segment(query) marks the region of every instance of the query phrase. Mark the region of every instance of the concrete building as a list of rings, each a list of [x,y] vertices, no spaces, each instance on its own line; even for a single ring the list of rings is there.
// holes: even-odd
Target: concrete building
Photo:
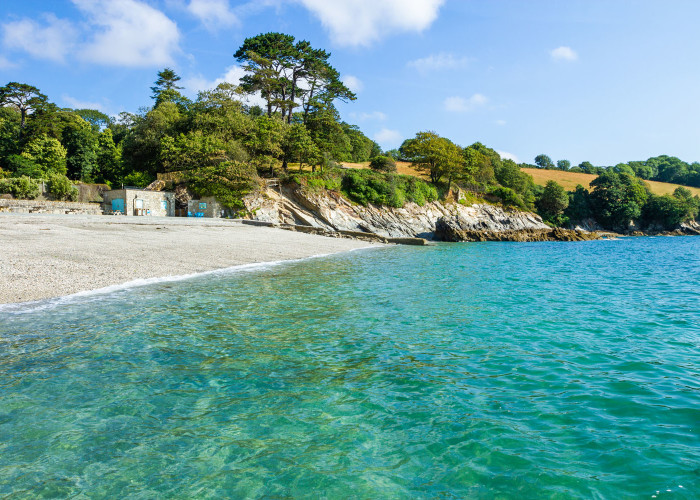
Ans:
[[[222,217],[222,206],[212,197],[208,197],[200,199],[188,201],[188,210],[187,217],[197,217],[218,218]]]
[[[153,191],[135,188],[125,188],[123,189],[111,190],[103,193],[103,210],[105,214],[117,214],[141,216],[175,216],[175,196],[173,192],[157,191]]]

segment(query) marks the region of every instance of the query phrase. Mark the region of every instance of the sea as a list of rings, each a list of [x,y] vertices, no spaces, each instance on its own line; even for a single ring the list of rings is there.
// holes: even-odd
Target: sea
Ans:
[[[643,237],[572,243],[463,243],[377,248],[299,261],[236,268],[180,280],[129,286],[42,302],[0,306],[0,499],[33,498],[423,498],[700,499],[700,237]]]

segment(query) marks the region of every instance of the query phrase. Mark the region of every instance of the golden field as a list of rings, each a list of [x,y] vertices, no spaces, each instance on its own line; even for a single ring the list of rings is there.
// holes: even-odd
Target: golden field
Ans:
[[[532,176],[536,185],[545,185],[547,181],[553,180],[563,186],[567,191],[574,191],[578,183],[588,189],[591,181],[595,179],[597,175],[555,170],[548,170],[532,168],[522,168],[521,170]],[[679,185],[675,184],[652,181],[645,181],[649,186],[652,193],[657,195],[672,194]],[[700,195],[700,188],[683,186],[689,189],[695,195]]]

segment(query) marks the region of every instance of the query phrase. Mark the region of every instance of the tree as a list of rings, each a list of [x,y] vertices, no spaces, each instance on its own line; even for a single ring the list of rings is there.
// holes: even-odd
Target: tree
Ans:
[[[319,151],[308,132],[306,128],[303,124],[293,124],[286,130],[283,147],[285,158],[285,166],[287,158],[299,160],[299,169],[301,173],[303,163],[308,159],[316,160],[319,155]],[[311,170],[315,171],[315,163]]]
[[[369,167],[373,170],[381,172],[397,172],[396,162],[392,157],[388,156],[375,156],[370,160]]]
[[[165,91],[178,91],[183,88],[179,86],[176,83],[182,79],[170,68],[166,68],[157,73],[158,77],[154,85],[151,89],[153,93],[151,97],[158,102],[161,94]]]
[[[27,115],[30,111],[35,110],[40,106],[46,103],[47,98],[44,94],[40,93],[39,89],[33,86],[27,84],[14,82],[10,82],[0,89],[0,104],[4,106],[8,105],[13,106],[20,111],[21,117],[20,128],[24,129]]]
[[[97,167],[98,135],[88,122],[77,116],[75,120],[63,130],[63,142],[67,151],[67,157],[68,177],[88,182],[93,180],[93,172]]]
[[[545,169],[554,169],[554,164],[550,157],[544,154],[540,154],[535,157],[534,161],[538,168]]]
[[[66,161],[67,151],[57,139],[45,135],[32,139],[25,147],[21,156],[33,162],[40,167],[42,176],[51,173],[55,173],[65,175],[67,171],[66,168]]]
[[[642,180],[624,173],[620,174],[612,170],[606,169],[595,179],[591,183],[593,190],[591,194],[591,203],[595,219],[605,228],[616,230],[626,230],[630,222],[639,218],[643,206],[649,196],[648,189]]]
[[[431,131],[417,133],[415,138],[404,141],[401,147],[401,154],[408,159],[417,170],[429,173],[431,182],[438,183],[443,177],[448,176],[448,188],[453,179],[463,173],[465,162],[459,147],[447,139],[442,137]]]
[[[335,99],[354,100],[356,96],[341,82],[339,74],[328,62],[330,54],[322,49],[314,49],[307,40],[295,42],[294,37],[286,34],[270,32],[245,39],[242,45],[233,56],[249,73],[241,79],[243,90],[250,94],[258,92],[266,100],[267,114],[269,118],[276,112],[280,113],[282,118],[291,123],[294,108],[302,106],[304,110],[304,122],[313,109],[329,108]]]
[[[123,176],[121,157],[121,149],[115,145],[113,138],[112,130],[109,127],[99,134],[98,140],[97,159],[96,158],[97,168],[95,175],[95,180],[99,182],[106,182],[110,184],[114,184],[121,180]]]
[[[546,184],[541,194],[537,200],[536,205],[539,213],[545,221],[559,225],[562,222],[561,217],[564,211],[569,205],[569,196],[562,186],[555,181],[549,180]]]
[[[571,166],[571,162],[567,160],[558,160],[557,163],[557,168],[560,170],[567,171],[569,170]]]

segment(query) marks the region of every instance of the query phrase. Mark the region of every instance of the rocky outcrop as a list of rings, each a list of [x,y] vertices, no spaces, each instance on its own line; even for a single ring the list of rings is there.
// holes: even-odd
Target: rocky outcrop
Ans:
[[[473,222],[457,217],[443,217],[437,221],[435,234],[436,238],[442,241],[461,242],[492,241],[511,241],[522,242],[545,241],[582,241],[599,239],[601,235],[580,230],[572,230],[560,228],[551,228],[546,226],[542,228],[532,228],[508,229],[506,225],[497,230],[492,229],[474,228]]]
[[[557,240],[574,241],[590,238],[585,231],[554,230],[543,223],[540,217],[532,213],[506,209],[488,204],[478,204],[467,206],[457,203],[432,202],[422,206],[410,202],[400,208],[355,205],[336,192],[322,190],[311,191],[297,185],[269,187],[261,193],[247,197],[243,202],[252,219],[282,225],[306,226],[328,231],[340,231],[375,234],[385,238],[416,238],[438,239],[446,241],[484,241],[488,240],[529,241]]]

